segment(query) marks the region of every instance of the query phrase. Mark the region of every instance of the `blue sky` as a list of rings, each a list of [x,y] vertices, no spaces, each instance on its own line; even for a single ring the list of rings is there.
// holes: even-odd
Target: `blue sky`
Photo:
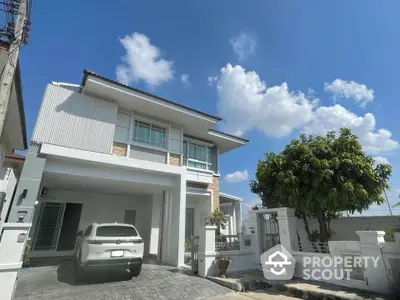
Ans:
[[[220,115],[227,120],[219,129],[243,135],[251,140],[247,146],[222,156],[220,161],[222,182],[220,190],[245,198],[245,206],[255,203],[257,197],[250,192],[248,182],[254,177],[257,161],[268,151],[279,151],[301,131],[318,134],[345,125],[357,132],[365,148],[372,156],[387,160],[393,165],[392,190],[387,194],[394,203],[396,191],[400,187],[399,152],[400,129],[397,125],[400,89],[398,71],[400,67],[400,21],[397,13],[400,8],[398,1],[258,1],[207,1],[137,1],[117,0],[102,4],[95,0],[79,1],[34,1],[30,43],[21,50],[21,63],[28,136],[30,137],[46,84],[52,81],[80,83],[84,68],[203,111]],[[387,207],[371,207],[369,214],[386,214]]]

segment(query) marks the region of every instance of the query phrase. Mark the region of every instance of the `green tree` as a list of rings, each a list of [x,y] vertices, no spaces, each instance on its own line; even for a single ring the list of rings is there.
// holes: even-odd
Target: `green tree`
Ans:
[[[273,207],[286,206],[295,208],[297,216],[304,220],[306,231],[310,240],[316,237],[312,237],[308,225],[307,218],[316,218],[319,225],[319,241],[324,242],[329,240],[331,235],[330,224],[331,219],[338,217],[342,212],[361,212],[374,203],[380,204],[384,202],[382,195],[385,188],[389,188],[388,180],[391,174],[391,166],[386,164],[376,164],[372,158],[364,153],[356,135],[352,134],[348,128],[342,128],[339,135],[332,131],[325,136],[307,136],[303,134],[297,139],[292,140],[280,154],[266,153],[265,158],[258,162],[255,178],[250,184],[252,192],[259,195],[265,207],[269,208]]]

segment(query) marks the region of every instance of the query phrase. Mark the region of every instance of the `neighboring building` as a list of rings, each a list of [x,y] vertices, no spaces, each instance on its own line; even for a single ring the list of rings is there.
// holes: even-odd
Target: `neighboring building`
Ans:
[[[20,183],[16,195],[19,207],[13,207],[10,218],[32,223],[30,256],[34,258],[69,256],[73,253],[77,231],[85,229],[91,222],[122,222],[135,224],[145,242],[145,254],[172,265],[183,266],[185,236],[198,234],[199,227],[204,226],[213,209],[220,207],[219,178],[219,155],[245,145],[248,140],[211,129],[222,119],[124,85],[85,70],[81,86],[54,82],[47,85],[32,137],[30,146],[22,174],[26,181]],[[21,215],[21,207],[25,207],[25,213]]]
[[[3,228],[3,224],[6,220],[19,174],[20,164],[13,165],[15,164],[7,159],[19,155],[13,153],[14,149],[21,150],[27,149],[27,144],[25,118],[23,104],[21,78],[19,64],[17,64],[12,87],[3,135],[0,144],[0,236]],[[8,58],[8,45],[3,42],[0,42],[0,68],[2,70]]]
[[[221,235],[238,235],[242,233],[242,216],[241,205],[242,199],[238,197],[220,192],[220,209],[226,216],[228,221],[225,229],[221,229]]]

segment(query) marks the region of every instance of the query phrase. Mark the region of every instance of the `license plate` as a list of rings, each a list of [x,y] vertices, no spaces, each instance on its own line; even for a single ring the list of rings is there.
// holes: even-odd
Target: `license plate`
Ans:
[[[120,250],[116,251],[111,251],[111,257],[123,257],[124,253],[124,251]]]

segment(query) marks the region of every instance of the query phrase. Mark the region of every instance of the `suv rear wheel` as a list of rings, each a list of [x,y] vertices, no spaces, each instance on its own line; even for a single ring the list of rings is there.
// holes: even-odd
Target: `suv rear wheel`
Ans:
[[[134,266],[130,267],[130,278],[136,277],[140,275],[142,269],[142,265],[138,266]]]
[[[84,271],[80,266],[81,256],[80,254],[78,258],[75,257],[73,262],[74,266],[74,278],[75,282],[78,282],[82,280],[83,279]]]

